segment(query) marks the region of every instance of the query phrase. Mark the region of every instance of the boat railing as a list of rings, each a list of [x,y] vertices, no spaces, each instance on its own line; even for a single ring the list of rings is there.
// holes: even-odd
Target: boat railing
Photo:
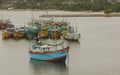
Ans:
[[[61,42],[57,44],[48,43],[36,42],[34,43],[33,44],[32,49],[38,51],[39,49],[40,52],[47,51],[57,51],[55,50],[60,49],[64,48],[64,44],[63,43],[65,42]]]

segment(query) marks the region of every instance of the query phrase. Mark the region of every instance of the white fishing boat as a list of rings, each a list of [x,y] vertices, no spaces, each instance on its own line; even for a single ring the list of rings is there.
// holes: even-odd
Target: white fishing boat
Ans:
[[[67,34],[63,37],[68,40],[78,41],[80,37],[80,33],[77,32],[77,26],[76,29],[76,33],[74,30],[70,25],[67,32]]]

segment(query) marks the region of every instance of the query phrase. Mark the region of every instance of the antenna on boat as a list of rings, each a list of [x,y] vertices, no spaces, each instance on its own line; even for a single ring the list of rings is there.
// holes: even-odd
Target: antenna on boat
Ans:
[[[47,10],[46,13],[46,21],[48,21],[48,16],[49,18],[48,12]]]
[[[77,33],[77,25],[76,27],[76,35]]]
[[[63,23],[65,20],[65,18],[63,14]]]
[[[54,18],[53,20],[54,16],[52,16],[52,22],[54,22]]]

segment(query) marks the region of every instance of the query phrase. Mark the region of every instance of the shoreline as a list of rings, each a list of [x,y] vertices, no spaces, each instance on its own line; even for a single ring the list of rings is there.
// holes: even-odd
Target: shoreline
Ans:
[[[1,12],[4,11],[9,11],[7,12],[12,11],[16,11],[14,12],[19,11],[24,11],[37,12],[41,11],[45,13],[44,14],[40,14],[39,18],[40,17],[120,17],[120,12],[116,13],[110,13],[109,15],[105,14],[104,15],[104,11],[97,12],[87,11],[71,11],[57,10],[45,10],[31,9],[20,9],[6,10],[2,9],[0,10]],[[58,12],[59,12],[59,13],[58,14]]]
[[[55,14],[57,15],[51,14],[49,15],[42,15],[38,17],[120,17],[120,14],[108,14],[110,15],[102,14],[61,14],[63,15],[59,14]]]

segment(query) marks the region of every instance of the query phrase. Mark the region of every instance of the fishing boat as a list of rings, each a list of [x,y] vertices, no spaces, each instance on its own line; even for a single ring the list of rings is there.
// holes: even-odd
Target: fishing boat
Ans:
[[[0,29],[6,29],[7,25],[8,24],[0,22]]]
[[[15,28],[15,26],[11,24],[7,25],[6,31],[5,29],[2,33],[2,39],[8,39],[13,37],[13,33]]]
[[[8,39],[13,37],[13,34],[9,32],[4,32],[3,30],[2,35],[2,39]]]
[[[61,35],[63,38],[66,34],[67,36],[67,30],[63,30],[61,33]]]
[[[0,29],[4,30],[8,27],[6,26],[11,23],[9,19],[5,20],[0,20]]]
[[[47,43],[49,44],[44,44],[41,42],[38,42],[34,43],[31,47],[30,45],[29,52],[30,58],[33,59],[45,61],[58,62],[65,62],[66,58],[67,54],[68,56],[69,50],[69,46],[64,47],[64,43],[63,45],[64,42],[62,42],[54,44],[52,43],[53,44]]]
[[[32,39],[36,36],[37,32],[37,30],[30,29],[26,29],[25,32],[25,36],[26,34],[25,38],[28,39]]]
[[[25,38],[25,28],[23,27],[19,27],[21,28],[16,28],[15,32],[13,33],[13,37],[14,39],[18,39]]]
[[[51,27],[48,31],[49,34],[51,39],[60,39],[60,35],[61,31],[59,28],[55,27]]]
[[[54,33],[51,33],[50,38],[53,39],[60,39],[60,34],[56,32],[52,32]]]
[[[78,41],[80,37],[80,34],[68,34],[63,37],[68,40]]]
[[[41,26],[42,25],[37,22],[31,22],[33,23],[28,23],[28,26],[26,30],[25,31],[26,39],[33,39],[36,35],[36,33],[37,35]]]
[[[48,38],[48,36],[49,36],[47,31],[40,31],[38,34],[40,38]]]
[[[67,34],[63,36],[65,37],[64,38],[68,40],[79,41],[80,35],[81,34],[77,33],[77,26],[76,29],[76,33],[74,30],[71,26],[68,28]]]

